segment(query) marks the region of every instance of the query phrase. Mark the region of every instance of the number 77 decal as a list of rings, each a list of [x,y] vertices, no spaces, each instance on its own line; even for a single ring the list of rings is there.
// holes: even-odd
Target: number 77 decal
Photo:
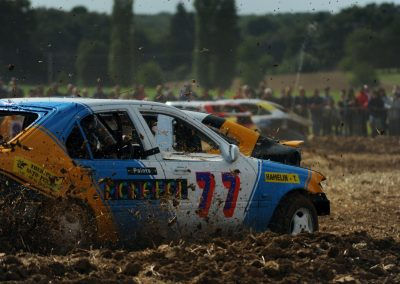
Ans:
[[[201,217],[207,217],[214,193],[215,189],[215,178],[213,174],[209,172],[196,172],[196,180],[199,187],[203,190],[198,208],[198,215]],[[228,218],[233,216],[237,201],[238,195],[240,188],[240,179],[239,174],[235,173],[221,173],[222,180],[224,187],[228,189],[228,193],[223,210],[224,216]]]

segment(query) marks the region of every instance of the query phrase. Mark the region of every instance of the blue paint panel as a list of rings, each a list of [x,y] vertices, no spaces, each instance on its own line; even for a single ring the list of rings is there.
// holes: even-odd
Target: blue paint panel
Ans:
[[[64,104],[58,105],[56,111],[48,116],[50,117],[45,119],[41,126],[42,126],[60,141],[65,142],[67,137],[64,137],[63,134],[66,133],[68,134],[70,132],[65,132],[73,123],[80,120],[84,116],[91,113],[91,110],[86,106],[82,104],[74,103],[70,103],[68,104]]]
[[[117,227],[119,236],[122,242],[134,238],[138,227],[143,225],[141,223],[147,221],[149,215],[159,214],[160,211],[159,200],[104,200],[105,183],[99,183],[100,179],[110,178],[113,180],[124,180],[128,181],[141,180],[152,180],[154,176],[148,175],[128,175],[127,168],[128,167],[144,168],[142,163],[136,160],[79,160],[78,163],[83,166],[90,167],[94,170],[94,180],[96,181],[102,201],[110,207],[113,217],[114,223]]]
[[[262,161],[261,167],[258,173],[259,177],[259,180],[253,193],[250,202],[251,203],[257,204],[257,206],[249,206],[244,219],[244,224],[258,231],[265,231],[267,228],[274,211],[283,196],[291,190],[302,188],[306,189],[310,171],[306,169],[268,161]],[[265,172],[287,173],[299,175],[300,183],[278,183],[266,182],[265,177]]]
[[[0,100],[0,109],[15,111],[28,111],[37,113],[40,117],[35,123],[35,125],[44,127],[47,132],[58,139],[57,143],[61,142],[65,142],[66,137],[61,136],[65,130],[74,122],[78,119],[77,114],[81,116],[91,113],[90,107],[80,103],[65,102],[27,101],[23,100],[19,101],[11,101],[11,103],[6,100]]]

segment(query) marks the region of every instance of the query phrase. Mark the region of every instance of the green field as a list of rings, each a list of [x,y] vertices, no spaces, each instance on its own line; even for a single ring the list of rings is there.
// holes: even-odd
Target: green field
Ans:
[[[350,86],[349,81],[350,75],[343,72],[336,71],[332,72],[324,72],[301,74],[299,80],[298,86],[303,86],[307,91],[307,95],[311,96],[314,89],[316,88],[323,90],[326,86],[330,86],[333,98],[338,101],[340,94],[340,90],[344,88],[346,89]],[[288,86],[294,86],[296,81],[296,74],[286,74],[280,75],[266,76],[267,85],[274,90],[275,96],[279,96],[280,90]],[[381,86],[390,94],[394,85],[400,85],[400,73],[379,71],[378,74]],[[238,78],[233,84],[232,88],[225,92],[225,96],[228,98],[234,97],[237,88],[242,84]],[[184,85],[182,83],[171,82],[167,84],[173,91],[176,96],[180,94],[180,88]],[[146,94],[152,99],[156,93],[155,88],[146,88]],[[26,95],[30,89],[36,87],[31,85],[21,85]],[[202,92],[202,89],[194,86],[194,90],[199,96]],[[95,92],[95,87],[86,87],[88,90],[90,95]],[[66,92],[66,85],[61,85],[59,89],[62,93]],[[122,92],[132,92],[133,88],[122,88]],[[111,92],[112,87],[105,87],[104,90],[107,93]],[[215,96],[217,91],[213,90],[210,93]],[[83,88],[83,86],[78,86],[79,88]],[[298,92],[295,89],[295,94]]]

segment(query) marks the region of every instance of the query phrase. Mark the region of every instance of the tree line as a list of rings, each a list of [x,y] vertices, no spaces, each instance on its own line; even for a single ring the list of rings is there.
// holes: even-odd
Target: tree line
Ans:
[[[194,12],[188,12],[182,4],[178,4],[174,14],[140,15],[134,14],[133,0],[114,0],[112,15],[88,11],[84,6],[78,6],[68,11],[31,7],[29,0],[2,0],[0,6],[0,75],[5,81],[13,76],[26,83],[71,82],[86,85],[94,85],[98,83],[128,85],[134,83],[153,85],[166,81],[196,80],[199,85],[206,88],[229,88],[234,78],[238,77],[251,86],[255,86],[265,75],[273,74],[343,69],[352,72],[354,85],[363,82],[372,84],[377,83],[375,69],[391,70],[400,68],[400,57],[397,50],[400,45],[400,5],[386,3],[378,5],[373,3],[363,7],[354,6],[333,14],[327,12],[267,14],[259,16],[251,15],[238,16],[234,0],[194,0]]]

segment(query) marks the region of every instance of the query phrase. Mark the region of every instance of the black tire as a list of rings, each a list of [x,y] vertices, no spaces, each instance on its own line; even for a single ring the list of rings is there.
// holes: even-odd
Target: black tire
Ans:
[[[37,230],[39,243],[38,244],[41,249],[57,253],[64,254],[76,248],[88,248],[94,244],[96,233],[96,227],[94,218],[90,211],[86,206],[74,201],[66,201],[68,200],[58,201],[54,200],[44,205],[41,210]]]
[[[307,196],[298,192],[296,192],[287,195],[283,198],[278,206],[275,210],[270,222],[269,227],[270,230],[277,233],[288,234],[296,234],[299,232],[294,232],[294,223],[295,223],[294,219],[299,220],[295,217],[295,213],[299,218],[307,217],[308,222],[307,223],[308,232],[312,233],[318,230],[319,226],[317,213],[315,207]],[[296,229],[297,229],[302,226],[297,224]]]

